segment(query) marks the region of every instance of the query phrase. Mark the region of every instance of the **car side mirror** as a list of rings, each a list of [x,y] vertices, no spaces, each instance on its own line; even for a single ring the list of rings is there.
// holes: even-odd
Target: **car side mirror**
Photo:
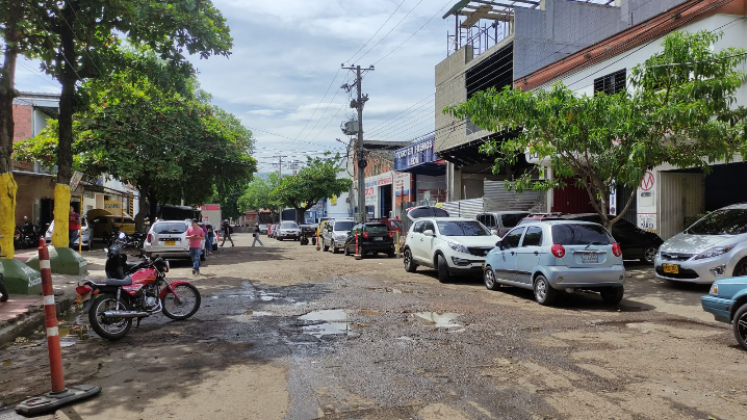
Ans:
[[[433,237],[435,236],[435,234],[433,230],[427,229],[429,230],[425,230],[423,233],[424,236]]]
[[[502,239],[496,242],[495,246],[500,249],[503,249],[503,246]]]

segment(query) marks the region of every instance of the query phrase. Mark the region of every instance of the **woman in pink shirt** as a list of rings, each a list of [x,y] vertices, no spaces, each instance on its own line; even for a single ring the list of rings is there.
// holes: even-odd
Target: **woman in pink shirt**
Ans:
[[[197,219],[192,219],[192,226],[186,231],[186,239],[189,240],[189,251],[191,259],[193,263],[193,275],[200,273],[200,256],[202,249],[202,242],[205,237],[204,231],[199,225]]]

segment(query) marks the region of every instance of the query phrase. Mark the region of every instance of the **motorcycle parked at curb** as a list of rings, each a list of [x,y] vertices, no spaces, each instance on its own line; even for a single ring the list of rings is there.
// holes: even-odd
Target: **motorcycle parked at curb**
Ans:
[[[174,320],[186,320],[197,312],[201,303],[201,296],[197,288],[186,280],[166,281],[165,277],[169,270],[169,263],[160,257],[153,259],[146,257],[135,263],[128,263],[121,244],[116,243],[106,250],[107,258],[105,265],[106,280],[102,282],[86,280],[76,288],[79,303],[84,303],[82,312],[88,312],[90,325],[98,335],[109,340],[117,340],[125,337],[133,325],[133,319],[137,319],[138,326],[143,318],[160,313]]]
[[[0,273],[0,302],[5,302],[9,299],[9,295],[5,287],[3,280],[3,275],[4,274]],[[0,258],[6,256],[2,254],[2,250],[0,246]],[[4,238],[0,235],[0,239]]]

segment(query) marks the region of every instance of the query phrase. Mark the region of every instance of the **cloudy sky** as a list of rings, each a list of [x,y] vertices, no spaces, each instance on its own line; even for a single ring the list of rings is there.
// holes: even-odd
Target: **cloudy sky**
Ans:
[[[457,0],[293,0],[271,1],[241,0],[212,0],[228,20],[234,42],[231,58],[194,59],[202,88],[213,94],[214,102],[242,119],[245,125],[252,129],[257,140],[257,157],[261,164],[260,171],[273,171],[271,156],[282,154],[292,159],[305,160],[306,154],[329,150],[345,150],[335,139],[349,140],[339,130],[340,123],[355,113],[349,107],[350,95],[339,88],[341,84],[353,81],[353,72],[340,69],[341,64],[360,64],[363,68],[375,63],[375,71],[365,74],[362,91],[370,96],[364,112],[364,127],[367,139],[405,141],[434,131],[434,66],[446,57],[446,36],[454,21],[441,19],[443,15]],[[38,72],[36,63],[20,60],[17,85],[21,91],[59,92],[58,84]]]

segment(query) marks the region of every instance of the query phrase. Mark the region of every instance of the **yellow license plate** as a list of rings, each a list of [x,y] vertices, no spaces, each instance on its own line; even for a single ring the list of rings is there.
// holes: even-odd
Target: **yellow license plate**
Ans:
[[[174,246],[176,245],[176,241],[172,240],[168,240],[170,241],[165,241],[165,245],[168,246]]]
[[[482,266],[482,270],[486,269],[485,268],[485,264],[483,262]]]
[[[663,264],[663,272],[666,274],[679,274],[679,267],[678,265],[670,264]]]

